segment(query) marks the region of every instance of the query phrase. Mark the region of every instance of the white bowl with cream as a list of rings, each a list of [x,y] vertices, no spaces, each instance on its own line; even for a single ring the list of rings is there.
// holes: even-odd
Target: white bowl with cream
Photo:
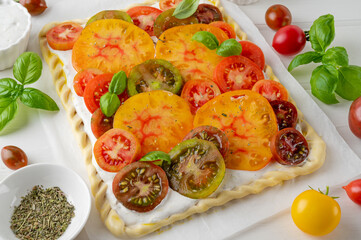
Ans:
[[[0,70],[3,70],[7,68],[12,67],[16,59],[26,50],[28,43],[30,35],[31,25],[31,16],[28,12],[26,8],[12,0],[0,0],[0,42]]]

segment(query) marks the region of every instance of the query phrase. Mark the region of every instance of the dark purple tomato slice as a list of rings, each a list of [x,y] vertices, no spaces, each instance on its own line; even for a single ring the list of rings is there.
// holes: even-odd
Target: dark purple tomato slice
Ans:
[[[199,5],[194,15],[198,19],[199,23],[208,24],[215,21],[223,21],[223,17],[221,12],[220,11],[216,6],[209,4],[199,4]]]
[[[298,115],[296,107],[290,102],[282,100],[275,100],[270,102],[271,105],[276,116],[279,130],[281,130],[285,128],[293,128],[296,126],[297,120]]]
[[[104,133],[113,128],[113,116],[111,117],[106,117],[102,112],[100,108],[99,108],[92,114],[91,121],[91,128],[93,133],[96,138],[98,138],[104,134]]]

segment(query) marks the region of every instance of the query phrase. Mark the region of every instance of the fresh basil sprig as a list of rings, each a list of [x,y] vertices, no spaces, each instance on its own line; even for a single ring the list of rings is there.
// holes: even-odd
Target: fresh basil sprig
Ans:
[[[143,156],[139,161],[148,161],[154,163],[155,165],[162,166],[164,161],[166,164],[170,164],[171,163],[171,159],[169,155],[169,154],[166,153],[161,151],[152,151]]]
[[[58,111],[59,109],[54,100],[44,93],[34,88],[25,88],[26,85],[36,82],[40,78],[42,71],[42,62],[40,58],[36,53],[30,52],[26,52],[18,57],[13,67],[13,74],[16,80],[9,78],[0,79],[0,131],[12,120],[15,118],[18,108],[18,98],[22,103],[31,108],[41,109],[51,111]],[[21,84],[16,81],[17,79]]]
[[[127,83],[127,77],[124,71],[120,71],[114,75],[109,86],[109,91],[100,98],[100,106],[101,110],[105,116],[110,117],[116,112],[120,105],[120,101],[118,97],[118,95],[122,94],[124,91],[126,87]]]
[[[216,49],[216,53],[220,56],[227,57],[236,55],[240,55],[242,51],[242,47],[240,43],[234,39],[228,39],[220,44],[219,44],[218,40],[215,35],[209,32],[205,31],[199,31],[192,36],[192,40],[198,41],[199,42],[206,46],[208,49],[212,50]]]
[[[313,70],[310,82],[311,86],[311,91],[313,95],[326,104],[334,104],[339,102],[336,97],[336,94],[345,99],[350,100],[354,100],[361,95],[361,67],[357,66],[349,65],[348,53],[344,47],[336,47],[328,48],[332,42],[335,36],[334,22],[334,18],[330,13],[315,20],[309,31],[309,40],[314,51],[307,52],[296,56],[291,62],[287,69],[290,71],[299,66],[313,62],[322,64]]]
[[[191,16],[195,13],[197,9],[199,4],[199,0],[183,0],[178,4],[173,13],[173,16],[179,19],[183,19],[187,18]]]

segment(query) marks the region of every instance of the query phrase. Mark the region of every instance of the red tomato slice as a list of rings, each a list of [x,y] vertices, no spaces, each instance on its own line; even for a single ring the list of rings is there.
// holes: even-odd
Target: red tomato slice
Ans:
[[[260,94],[265,97],[268,101],[281,100],[287,101],[289,96],[287,89],[280,83],[272,80],[264,80],[264,79],[256,82],[254,86],[252,87],[252,91],[258,92]]]
[[[212,22],[209,24],[219,28],[225,32],[229,38],[236,38],[236,35],[235,31],[231,25],[225,22],[221,21],[214,21],[216,22]]]
[[[174,8],[183,0],[160,0],[159,5],[160,9],[164,11],[172,8]]]
[[[162,13],[162,11],[156,8],[147,6],[138,6],[136,7],[130,8],[127,12],[132,19],[134,24],[147,32],[150,36],[154,36],[153,29],[154,22],[157,17]]]
[[[84,91],[86,86],[89,81],[98,75],[102,74],[103,73],[101,70],[95,69],[86,69],[82,71],[81,71],[76,74],[74,78],[73,83],[74,90],[77,95],[81,97],[84,95]]]
[[[116,172],[120,171],[123,167],[135,161],[140,153],[140,144],[138,140],[131,132],[121,129],[111,129],[101,136],[96,142],[93,150],[95,158],[99,166],[104,170],[110,172]]]
[[[264,79],[263,71],[252,61],[245,57],[241,56],[231,56],[222,60],[215,68],[213,76],[213,80],[218,86],[222,92],[226,92],[231,91],[245,89],[252,89],[253,85],[259,80]]]
[[[255,44],[249,41],[239,41],[239,42],[242,46],[242,51],[241,56],[247,57],[248,58],[254,62],[259,66],[261,70],[263,70],[265,66],[265,58],[263,52],[260,47],[259,47]]]
[[[83,27],[76,23],[71,22],[67,22],[58,25],[49,30],[46,35],[47,40],[50,47],[56,50],[68,50],[72,49],[74,44],[80,35],[83,28]]]
[[[102,112],[100,108],[98,108],[93,114],[91,118],[91,129],[95,137],[98,138],[104,134],[104,133],[113,128],[113,116],[111,117],[106,117]]]
[[[205,104],[207,102],[217,96],[221,94],[221,92],[217,85],[213,81],[203,80],[189,80],[184,86],[181,95],[181,97],[187,101],[190,107],[192,114],[195,114],[199,108]]]

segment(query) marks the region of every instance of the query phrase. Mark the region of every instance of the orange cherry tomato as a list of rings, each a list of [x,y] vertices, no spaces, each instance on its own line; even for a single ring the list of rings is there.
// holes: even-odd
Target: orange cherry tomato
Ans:
[[[114,128],[121,128],[132,132],[139,139],[142,149],[141,154],[142,156],[152,151],[159,151],[168,152],[185,137],[188,132],[192,129],[193,117],[187,102],[180,97],[167,91],[159,90],[141,93],[132,96],[120,106],[115,115],[113,124]]]
[[[264,79],[256,82],[254,86],[252,87],[252,91],[254,91],[260,94],[265,97],[268,101],[281,100],[287,101],[289,97],[288,91],[287,90],[281,83],[271,80],[264,80]]]
[[[241,43],[242,49],[241,56],[247,57],[248,58],[254,62],[259,66],[261,70],[263,70],[265,66],[265,58],[263,52],[260,47],[259,47],[255,44],[249,41],[239,41],[240,45]]]
[[[127,12],[132,19],[134,24],[147,32],[150,36],[154,36],[153,29],[154,22],[157,17],[162,13],[162,11],[156,8],[148,6],[135,6],[137,7],[130,8]]]
[[[215,26],[219,28],[225,32],[229,38],[236,38],[236,35],[235,31],[231,25],[225,22],[221,21],[214,21],[216,22],[211,22],[210,25]]]
[[[278,127],[276,118],[272,108],[267,100],[258,93],[248,90],[239,90],[222,94],[209,101],[198,110],[195,116],[194,123],[194,127],[205,125],[210,125],[218,128],[227,134],[230,144],[228,152],[225,157],[226,167],[232,169],[256,171],[266,166],[270,161],[272,157],[270,146],[270,138],[277,133]]]
[[[96,142],[93,150],[96,161],[101,168],[106,171],[111,172],[117,172],[127,165],[135,161],[139,155],[140,151],[140,144],[138,140],[131,132],[121,129],[111,129],[102,135]]]
[[[103,73],[103,72],[97,69],[86,69],[77,73],[74,78],[73,83],[74,90],[77,95],[82,97],[84,93],[85,88],[88,82],[95,77]]]
[[[47,41],[50,47],[56,50],[68,50],[72,49],[74,45],[81,33],[83,29],[83,27],[76,23],[71,22],[67,22],[58,25],[52,28],[48,31],[46,35]]]
[[[164,11],[172,8],[176,8],[177,6],[182,0],[160,0],[159,5],[160,9]]]

